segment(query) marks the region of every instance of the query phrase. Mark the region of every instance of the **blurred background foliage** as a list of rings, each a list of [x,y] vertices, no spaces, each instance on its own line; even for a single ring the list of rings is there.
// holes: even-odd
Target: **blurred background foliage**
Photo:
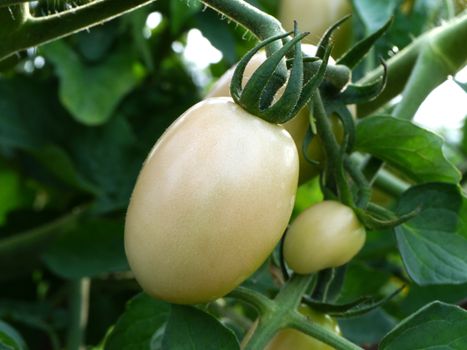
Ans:
[[[123,248],[123,226],[125,211],[137,174],[148,152],[161,134],[183,111],[200,100],[213,82],[256,43],[251,34],[194,1],[158,1],[105,24],[46,45],[23,52],[0,63],[0,320],[0,341],[27,344],[30,349],[60,349],[69,341],[68,327],[73,316],[73,290],[90,282],[85,344],[98,345],[123,311],[127,301],[141,290],[129,275]],[[375,66],[378,57],[388,58],[411,42],[414,37],[453,16],[458,8],[455,2],[432,0],[391,0],[385,1],[353,0],[354,41],[373,31],[391,16],[395,16],[394,25],[355,74],[356,79]],[[393,237],[383,233],[369,235],[368,245],[349,266],[338,301],[344,302],[363,295],[385,296],[407,282]],[[340,322],[344,335],[361,344],[374,344],[399,320],[431,300],[459,303],[467,296],[467,284],[458,286],[410,287],[383,308],[367,315]],[[201,34],[222,53],[222,59],[200,68],[187,58],[190,36]],[[272,294],[276,290],[274,266],[265,265],[247,284],[252,287]],[[295,212],[302,210],[320,197],[316,180],[300,188]],[[33,9],[36,16],[60,10],[56,1],[38,1]],[[278,0],[250,0],[252,4],[277,16]],[[467,155],[467,126],[459,144],[451,145],[454,153]],[[383,193],[375,192],[385,204],[391,204],[391,197]],[[251,310],[241,309],[241,316],[251,316]],[[215,304],[211,312],[222,314]]]

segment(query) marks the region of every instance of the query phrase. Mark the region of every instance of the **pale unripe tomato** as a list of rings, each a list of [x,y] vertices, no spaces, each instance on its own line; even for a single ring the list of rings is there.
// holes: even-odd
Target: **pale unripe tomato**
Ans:
[[[302,150],[302,145],[305,139],[309,122],[309,109],[305,107],[291,120],[282,125],[290,134],[294,140],[299,154],[299,162],[300,166],[299,177],[299,184],[303,183],[315,176],[321,171],[325,160],[325,154],[319,136],[314,137],[307,148],[307,153],[308,157],[320,163],[320,167],[312,164],[305,159]],[[206,97],[211,97],[230,96],[230,85],[235,67],[233,67],[221,76]],[[260,52],[252,57],[245,70],[243,78],[243,84],[244,86],[256,69],[265,61],[266,57],[265,52]],[[333,130],[341,143],[343,139],[343,129],[341,124],[338,120],[337,116],[332,116]],[[314,56],[316,52],[316,47],[312,45],[306,44],[301,47],[307,55]],[[329,62],[333,63],[334,61],[331,57]],[[277,93],[280,94],[283,88]]]
[[[281,0],[280,3],[278,18],[287,31],[293,30],[294,19],[298,23],[298,27],[302,33],[306,31],[311,33],[304,38],[304,42],[316,45],[326,29],[345,16],[351,14],[351,5],[350,0]],[[333,52],[333,57],[338,57],[344,53],[351,45],[352,27],[349,19],[334,33],[335,44]]]
[[[251,275],[266,259],[280,239],[289,221],[293,206],[298,177],[298,154],[292,138],[281,126],[271,124],[249,114],[228,98],[211,98],[196,104],[175,121],[159,139],[150,153],[139,175],[128,209],[125,228],[125,248],[130,266],[137,280],[145,291],[152,296],[174,303],[197,303],[209,301],[225,295]]]
[[[360,222],[352,209],[336,201],[327,200],[314,205],[301,213],[289,227],[284,243],[284,258],[290,268],[297,273],[304,274],[314,273],[323,269],[340,266],[351,260],[360,250],[364,244],[366,236],[365,228]]]

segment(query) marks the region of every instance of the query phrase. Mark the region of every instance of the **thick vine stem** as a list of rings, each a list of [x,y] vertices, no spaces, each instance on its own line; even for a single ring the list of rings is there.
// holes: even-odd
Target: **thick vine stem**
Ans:
[[[331,331],[324,328],[316,325],[308,320],[305,316],[300,314],[297,310],[290,316],[290,327],[294,328],[315,338],[327,344],[332,346],[336,349],[341,350],[361,350],[363,349],[348,340],[342,337],[337,335]]]
[[[125,13],[134,10],[156,0],[96,0],[76,8],[43,17],[28,17],[24,23],[15,31],[4,36],[0,42],[0,61],[18,51],[63,37],[88,28],[112,19]]]
[[[277,331],[283,328],[287,327],[290,314],[297,308],[301,301],[303,295],[306,291],[312,279],[312,275],[302,275],[294,274],[287,282],[273,301],[270,301],[273,307],[269,308],[269,310],[261,315],[257,325],[251,337],[242,349],[245,350],[256,350],[264,348],[272,338]]]
[[[403,91],[406,86],[409,79],[413,79],[411,73],[418,61],[419,56],[424,52],[429,51],[433,51],[432,55],[437,56],[437,59],[444,63],[445,67],[441,71],[431,70],[424,78],[428,80],[439,80],[442,76],[445,80],[448,74],[454,74],[465,65],[467,58],[467,46],[462,41],[467,35],[467,13],[465,10],[464,13],[445,24],[430,31],[419,37],[401,51],[386,62],[388,67],[388,76],[387,85],[382,94],[375,99],[367,103],[358,105],[358,116],[363,117],[368,115],[382,106]],[[380,67],[370,72],[357,83],[360,85],[364,85],[376,79],[383,74],[383,68]],[[422,87],[424,83],[417,82]]]

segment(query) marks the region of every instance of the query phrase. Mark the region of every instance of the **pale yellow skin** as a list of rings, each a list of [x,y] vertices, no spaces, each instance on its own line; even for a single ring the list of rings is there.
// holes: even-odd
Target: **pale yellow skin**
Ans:
[[[302,145],[304,141],[309,123],[309,108],[303,108],[293,119],[282,125],[290,134],[294,140],[298,149],[300,169],[299,176],[299,184],[302,184],[319,173],[320,168],[307,161],[303,155],[302,149]],[[206,97],[213,97],[230,96],[230,84],[235,67],[234,66],[221,76]],[[243,78],[243,84],[244,86],[256,69],[265,61],[266,57],[263,51],[252,57],[246,68]],[[314,160],[322,163],[325,157],[318,137],[314,137],[311,142],[307,151],[309,156]],[[301,49],[308,55],[313,57],[316,52],[316,46],[304,44]]]
[[[293,30],[293,24],[295,19],[298,23],[298,27],[301,32],[310,32],[310,34],[304,38],[303,42],[316,45],[328,27],[329,27],[339,20],[352,12],[350,0],[281,0],[279,9],[278,18],[287,31]],[[334,57],[340,57],[344,52],[350,48],[351,40],[351,20],[349,19],[334,33],[335,45],[332,53]]]
[[[130,266],[138,282],[149,295],[174,303],[187,304],[206,302],[225,295],[251,275],[266,259],[280,239],[288,223],[292,211],[298,178],[298,157],[295,145],[290,135],[281,126],[270,124],[246,112],[229,98],[211,98],[196,104],[175,121],[161,137],[150,153],[137,180],[127,213],[125,229],[125,249]]]
[[[366,236],[366,231],[351,208],[335,201],[323,201],[309,208],[300,214],[289,227],[284,243],[284,258],[289,267],[294,271],[301,274],[307,274],[317,272],[323,269],[340,266],[348,262],[360,251],[364,244]]]

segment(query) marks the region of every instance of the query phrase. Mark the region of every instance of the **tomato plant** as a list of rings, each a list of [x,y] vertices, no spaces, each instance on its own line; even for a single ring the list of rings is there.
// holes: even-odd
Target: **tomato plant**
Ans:
[[[167,301],[179,303],[194,303],[205,302],[225,295],[253,273],[265,260],[279,240],[288,222],[292,211],[298,176],[298,155],[292,139],[283,128],[268,123],[245,112],[228,98],[211,98],[197,104],[185,113],[163,134],[150,153],[140,174],[131,199],[126,219],[125,246],[130,265],[138,281],[147,293]]]
[[[456,97],[464,104],[465,78],[462,71],[467,62],[465,1],[325,1],[317,8],[318,1],[242,0],[123,0],[31,1],[1,0],[0,9],[0,348],[20,350],[223,349],[330,348],[340,350],[466,348],[467,240],[465,220],[467,209],[467,127],[454,128]],[[427,107],[441,83],[452,89],[435,108]],[[351,11],[353,16],[337,28],[331,25]],[[435,113],[438,127],[425,123]],[[211,86],[211,94],[224,97],[204,97]]]

